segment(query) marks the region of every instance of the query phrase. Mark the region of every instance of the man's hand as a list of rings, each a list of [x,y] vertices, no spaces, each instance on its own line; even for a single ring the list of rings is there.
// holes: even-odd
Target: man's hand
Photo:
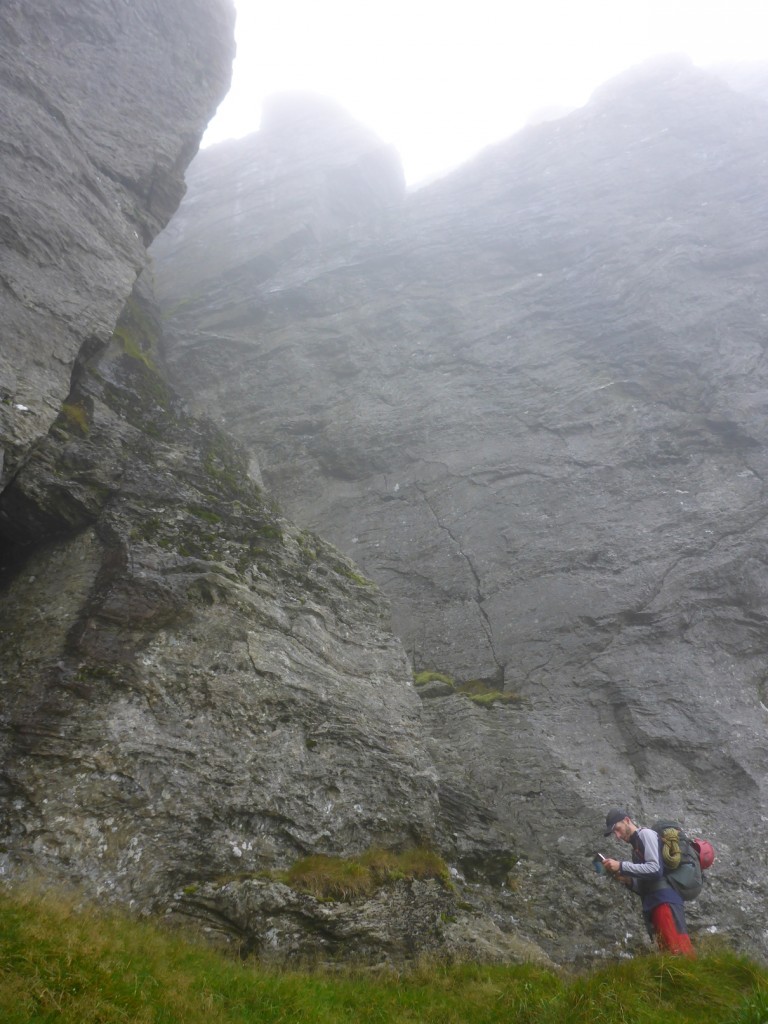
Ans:
[[[603,861],[603,865],[606,870],[607,871],[612,874],[617,874],[620,870],[620,862],[617,860],[612,858],[608,858]]]

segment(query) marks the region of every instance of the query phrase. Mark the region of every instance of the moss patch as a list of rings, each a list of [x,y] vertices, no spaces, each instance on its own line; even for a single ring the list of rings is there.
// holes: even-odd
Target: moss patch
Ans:
[[[455,683],[453,678],[445,673],[439,671],[429,670],[414,673],[414,683],[417,687],[422,686],[435,681],[445,683],[453,687]]]
[[[341,858],[322,855],[315,855],[301,859],[285,872],[275,873],[274,877],[298,891],[305,892],[322,899],[349,900],[370,895],[378,889],[401,880],[435,879],[448,888],[451,884],[449,870],[444,860],[431,849],[419,847],[400,852],[373,849],[356,858]]]
[[[475,703],[485,706],[489,706],[495,703],[507,704],[520,702],[522,698],[517,693],[500,691],[483,680],[475,679],[462,684],[457,687],[457,692],[464,694]]]
[[[522,699],[518,693],[502,691],[482,679],[474,679],[459,683],[446,673],[434,670],[426,670],[414,674],[414,683],[416,687],[422,687],[433,682],[439,682],[449,685],[456,693],[466,697],[474,703],[487,707],[497,704],[519,704]]]
[[[90,421],[88,413],[84,405],[79,402],[74,402],[70,403],[63,403],[61,410],[60,419],[66,426],[70,432],[76,432],[83,436],[87,436],[90,430]]]

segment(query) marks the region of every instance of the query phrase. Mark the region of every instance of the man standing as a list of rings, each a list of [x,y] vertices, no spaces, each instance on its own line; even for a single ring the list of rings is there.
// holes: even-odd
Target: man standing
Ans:
[[[632,859],[624,861],[607,857],[603,862],[605,869],[615,878],[641,896],[644,918],[650,935],[655,938],[661,950],[694,958],[695,954],[687,931],[683,899],[664,876],[660,837],[651,829],[637,826],[624,809],[612,808],[606,816],[604,836],[613,835],[632,847]]]

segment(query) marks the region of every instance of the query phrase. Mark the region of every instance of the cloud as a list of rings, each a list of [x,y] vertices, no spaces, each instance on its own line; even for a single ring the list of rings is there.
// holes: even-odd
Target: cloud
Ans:
[[[544,0],[504,6],[494,0],[439,2],[435,0],[323,0],[281,0],[270,5],[238,0],[237,56],[232,89],[210,127],[203,144],[250,133],[258,128],[263,98],[280,91],[306,90],[333,98],[400,151],[409,181],[433,175],[467,159],[481,147],[515,132],[543,107],[573,108],[584,103],[595,88],[611,76],[651,55],[668,52],[687,53],[700,66],[724,60],[768,58],[768,5],[734,0],[730,3],[683,0],[650,0],[636,3],[613,0]]]

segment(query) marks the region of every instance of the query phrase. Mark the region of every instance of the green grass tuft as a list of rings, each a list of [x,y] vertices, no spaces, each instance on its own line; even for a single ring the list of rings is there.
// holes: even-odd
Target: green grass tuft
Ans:
[[[84,436],[87,436],[90,430],[90,423],[88,413],[82,403],[78,402],[68,403],[66,402],[61,405],[61,416],[66,424],[72,429]]]
[[[339,571],[340,571],[341,575],[360,586],[371,588],[375,588],[375,583],[361,574],[352,570],[342,566]]]
[[[452,677],[445,673],[439,671],[429,670],[414,673],[414,683],[417,687],[425,685],[430,682],[436,681],[445,683],[452,686],[454,685],[454,681]]]
[[[449,870],[444,860],[435,852],[426,848],[418,848],[398,853],[375,848],[355,858],[342,858],[323,855],[314,855],[301,859],[284,872],[277,873],[275,877],[296,890],[306,892],[318,898],[344,901],[371,895],[379,888],[399,880],[435,879],[447,886],[451,884]]]
[[[495,704],[518,704],[523,700],[519,694],[507,691],[500,691],[481,679],[473,679],[462,683],[456,681],[448,674],[433,670],[426,670],[414,674],[414,683],[416,687],[421,687],[435,681],[444,683],[452,687],[456,693],[462,695],[478,705],[489,707]]]
[[[708,953],[695,962],[648,955],[570,977],[535,966],[455,965],[426,964],[409,971],[280,971],[238,962],[152,923],[81,908],[61,896],[6,892],[0,895],[0,1019],[5,1024],[330,1024],[417,1024],[649,1024],[761,1024],[768,1019],[768,970],[726,950]]]

